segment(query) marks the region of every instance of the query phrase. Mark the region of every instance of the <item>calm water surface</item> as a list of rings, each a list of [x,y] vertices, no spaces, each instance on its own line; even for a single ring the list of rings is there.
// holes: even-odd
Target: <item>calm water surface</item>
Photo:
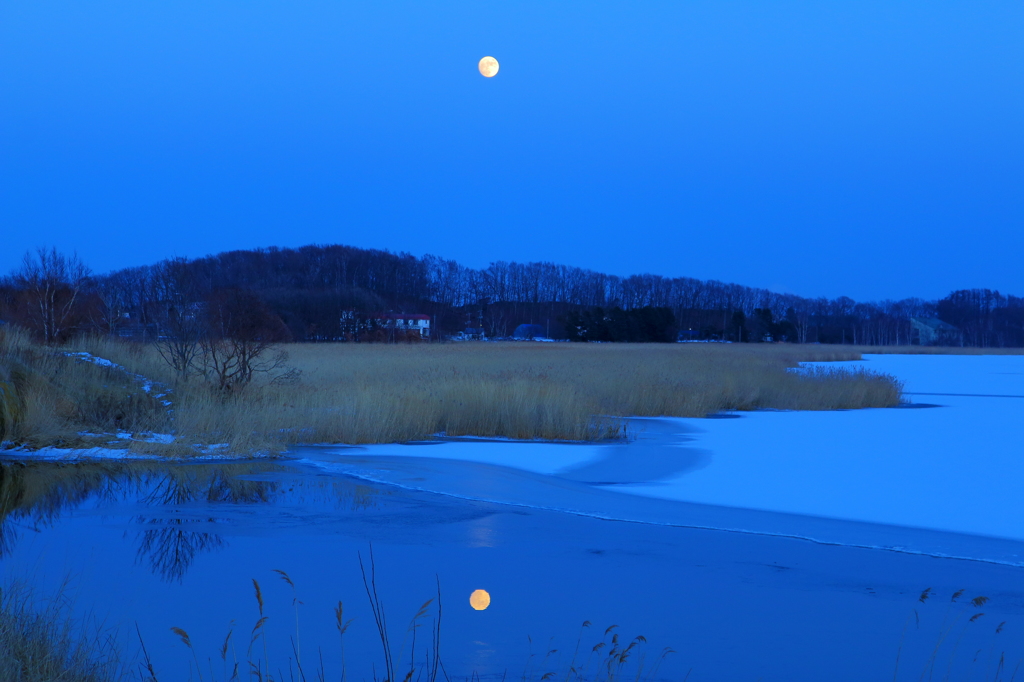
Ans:
[[[259,614],[252,580],[262,585],[268,658],[284,680],[299,653],[309,674],[322,661],[330,679],[339,679],[342,663],[334,610],[340,599],[351,625],[344,635],[345,671],[351,680],[382,676],[382,653],[358,561],[373,555],[378,593],[386,614],[394,656],[409,659],[415,631],[417,660],[424,655],[437,612],[435,603],[412,629],[409,622],[423,603],[441,593],[441,659],[449,677],[540,677],[586,659],[595,644],[619,632],[622,644],[641,634],[648,642],[633,649],[628,670],[646,653],[646,671],[671,646],[654,678],[702,680],[891,680],[901,640],[900,679],[916,680],[945,632],[935,666],[937,679],[993,679],[1002,651],[1007,680],[1024,651],[1024,567],[990,559],[1020,553],[1018,545],[979,539],[989,560],[959,559],[788,537],[762,530],[816,522],[769,515],[749,516],[750,532],[734,532],[748,513],[623,495],[581,480],[513,471],[499,466],[418,458],[367,461],[354,451],[292,460],[212,464],[0,463],[0,571],[5,579],[23,579],[44,595],[67,579],[76,614],[100,621],[134,652],[136,624],[162,680],[195,679],[190,654],[170,628],[186,629],[201,661],[223,680],[220,646],[231,628],[235,653],[243,659]],[[972,539],[934,534],[928,542],[964,548]],[[850,526],[846,535],[866,538],[898,530]],[[484,611],[470,607],[474,590],[487,590],[492,601]],[[981,594],[991,600],[978,609],[964,602]],[[917,597],[929,586],[934,597],[922,604]],[[968,592],[955,604],[949,597],[961,587]],[[294,591],[274,569],[288,572]]]

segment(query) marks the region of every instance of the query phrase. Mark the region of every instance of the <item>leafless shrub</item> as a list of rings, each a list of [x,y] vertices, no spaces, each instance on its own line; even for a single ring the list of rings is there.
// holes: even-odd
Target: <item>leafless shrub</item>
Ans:
[[[262,300],[253,293],[236,290],[219,291],[206,302],[206,330],[199,338],[196,358],[201,372],[223,392],[236,391],[251,383],[258,374],[268,376],[271,380],[288,381],[297,376],[297,371],[286,366],[288,355],[278,344],[289,339],[288,330],[278,316],[274,315]]]

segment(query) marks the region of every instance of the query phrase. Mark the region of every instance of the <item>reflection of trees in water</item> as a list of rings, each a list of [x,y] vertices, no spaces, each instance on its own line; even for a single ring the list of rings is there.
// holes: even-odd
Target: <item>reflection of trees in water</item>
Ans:
[[[381,490],[345,479],[322,477],[294,479],[292,483],[261,477],[288,471],[287,467],[271,462],[258,461],[209,464],[173,464],[157,462],[20,462],[0,463],[0,559],[9,554],[16,544],[18,526],[30,525],[34,529],[53,525],[66,513],[86,504],[109,503],[132,500],[155,509],[192,504],[222,504],[255,505],[271,503],[287,495],[308,503],[333,506],[338,509],[360,510],[374,506]],[[225,547],[227,542],[217,533],[209,530],[218,520],[214,517],[195,519],[170,518],[163,512],[159,515],[141,514],[135,520],[146,528],[140,535],[137,558],[147,562],[155,573],[167,580],[181,580],[198,555]]]
[[[276,481],[243,479],[238,477],[278,472],[282,470],[281,466],[268,463],[232,463],[221,465],[181,465],[164,469],[147,481],[146,489],[140,497],[139,502],[154,506],[178,505],[195,502],[215,502],[241,504],[256,504],[271,502],[281,485]]]
[[[234,463],[216,467],[201,465],[174,467],[153,480],[138,500],[147,506],[158,507],[175,506],[198,502],[240,504],[258,504],[271,502],[280,488],[279,482],[243,479],[238,476],[280,471],[281,467],[267,464]],[[182,579],[198,554],[226,547],[226,541],[218,534],[194,530],[198,522],[179,518],[152,518],[141,514],[136,520],[149,528],[142,533],[137,555],[140,560],[145,558],[154,572],[169,581]],[[207,518],[199,523],[214,524],[217,518]]]
[[[279,465],[241,463],[218,466],[183,466],[167,470],[162,477],[152,482],[140,501],[149,506],[164,507],[198,502],[252,505],[272,502],[286,494],[292,494],[306,501],[357,509],[369,508],[375,504],[376,489],[342,479],[316,479],[307,482],[298,489],[276,481],[255,480],[242,477],[283,470]],[[151,518],[141,514],[136,521],[152,527],[143,532],[137,556],[148,561],[153,571],[169,581],[182,579],[197,556],[202,553],[226,547],[227,543],[219,534],[194,530],[199,523],[211,527],[218,519],[189,520],[177,518]]]
[[[167,581],[182,580],[198,554],[222,548],[227,544],[220,535],[186,529],[190,522],[180,519],[168,519],[164,520],[151,520],[147,523],[157,526],[143,532],[137,554],[139,559],[147,559],[152,570]]]
[[[109,500],[123,496],[127,479],[121,474],[119,465],[114,463],[69,463],[37,462],[27,463],[0,463],[0,559],[9,554],[17,541],[17,525],[29,524],[35,528],[51,525],[65,512],[78,507],[88,499]]]

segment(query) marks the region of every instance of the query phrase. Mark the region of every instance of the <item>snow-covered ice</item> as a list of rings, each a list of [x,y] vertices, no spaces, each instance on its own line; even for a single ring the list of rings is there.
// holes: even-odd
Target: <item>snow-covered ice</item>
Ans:
[[[772,411],[737,413],[726,419],[637,419],[630,426],[639,437],[628,444],[569,444],[468,439],[362,447],[301,447],[293,453],[301,459],[328,460],[340,456],[349,460],[344,469],[376,480],[458,495],[471,471],[430,473],[426,460],[503,467],[638,496],[736,509],[941,531],[1024,541],[1024,516],[1019,493],[1024,474],[1024,356],[866,355],[864,361],[821,364],[864,368],[893,375],[902,380],[911,403],[901,408],[807,412]],[[531,488],[530,500],[515,498],[527,488],[490,488],[484,499],[531,505],[550,493],[556,497],[542,500],[545,507],[584,510],[583,498],[558,499],[554,490]],[[33,457],[126,457],[126,451],[47,451],[32,452]],[[731,516],[729,529],[767,528]],[[207,457],[226,456],[215,446],[202,450]]]
[[[304,457],[311,456],[315,457],[317,452],[367,455],[375,457],[425,457],[467,462],[473,462],[510,467],[534,473],[549,475],[599,458],[607,447],[594,444],[561,443],[540,441],[522,441],[468,438],[405,444],[399,443],[356,447],[327,445],[321,446],[314,445],[296,448]]]
[[[1024,477],[1024,356],[866,355],[864,361],[832,364],[863,367],[895,376],[905,382],[905,391],[917,407],[826,412],[754,412],[719,420],[677,420],[699,430],[692,444],[710,453],[710,465],[660,482],[618,487],[631,493],[678,500],[985,535],[1024,540],[1024,516],[1020,492]]]
[[[928,356],[874,355],[855,363],[837,363],[889,373],[904,381],[914,404],[897,408],[807,412],[770,411],[738,413],[717,419],[655,418],[629,421],[635,439],[628,443],[583,445],[543,443],[460,441],[418,446],[382,445],[357,448],[297,448],[293,454],[319,467],[377,482],[472,499],[614,519],[806,538],[821,542],[986,560],[1020,566],[1024,559],[1024,522],[1018,490],[1024,478],[1024,397],[990,397],[1024,395],[1024,356]]]

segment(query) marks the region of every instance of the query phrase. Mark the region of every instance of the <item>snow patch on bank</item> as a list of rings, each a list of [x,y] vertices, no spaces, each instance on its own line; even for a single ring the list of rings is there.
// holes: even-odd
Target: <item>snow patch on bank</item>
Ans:
[[[185,462],[200,461],[245,460],[274,457],[274,453],[259,451],[242,456],[229,451],[230,444],[193,445],[196,454],[177,459],[162,455],[141,453],[125,449],[97,447],[85,448],[64,448],[49,446],[33,449],[20,446],[0,449],[0,460],[33,461],[64,461],[68,462],[98,460],[131,461],[181,461]]]
[[[131,372],[123,366],[106,359],[98,357],[84,351],[82,352],[65,352],[64,355],[75,359],[79,362],[86,362],[120,371],[137,382],[145,393],[149,394],[167,408],[168,414],[172,413],[172,403],[168,397],[171,392],[170,388],[163,384],[149,379],[141,375]]]

